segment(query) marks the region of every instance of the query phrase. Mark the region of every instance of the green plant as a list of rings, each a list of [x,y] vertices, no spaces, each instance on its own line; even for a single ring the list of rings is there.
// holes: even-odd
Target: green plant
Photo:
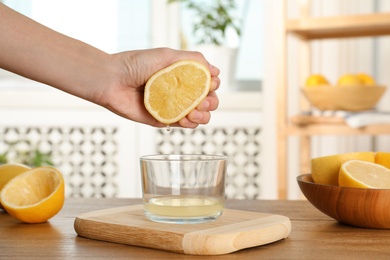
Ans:
[[[240,27],[241,19],[236,15],[237,5],[235,0],[216,0],[208,1],[186,0],[168,0],[169,3],[180,2],[185,5],[185,7],[193,11],[197,15],[193,23],[193,32],[198,38],[198,44],[208,44],[223,45],[226,39],[226,34],[229,29],[233,29],[238,36],[242,35]]]
[[[51,153],[44,153],[39,150],[40,149],[22,150],[22,151],[15,149],[16,144],[18,143],[13,143],[11,144],[10,145],[9,150],[4,152],[5,153],[0,154],[0,164],[6,164],[4,163],[14,162],[19,163],[33,167],[44,166],[54,166]],[[13,153],[13,157],[9,155]]]

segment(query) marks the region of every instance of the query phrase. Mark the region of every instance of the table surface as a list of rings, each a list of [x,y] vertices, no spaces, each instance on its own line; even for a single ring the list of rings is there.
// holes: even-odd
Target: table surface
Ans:
[[[286,239],[266,245],[242,250],[227,255],[213,256],[213,259],[390,259],[390,230],[358,228],[341,224],[320,212],[307,201],[271,200],[226,200],[226,207],[228,208],[283,215],[289,217],[292,223],[292,230],[290,236]],[[209,259],[211,256],[201,256],[185,255],[145,248],[118,244],[87,239],[77,236],[73,226],[75,218],[80,214],[96,210],[136,204],[141,204],[141,199],[93,199],[67,198],[64,206],[61,212],[44,224],[24,224],[11,217],[5,212],[0,209],[0,259],[82,259],[86,258],[97,259],[116,259],[120,258],[133,259]]]

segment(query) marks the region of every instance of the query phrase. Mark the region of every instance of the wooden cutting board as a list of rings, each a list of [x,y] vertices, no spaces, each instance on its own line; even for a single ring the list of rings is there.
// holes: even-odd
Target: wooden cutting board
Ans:
[[[202,255],[217,255],[230,253],[241,249],[258,246],[274,242],[288,237],[291,231],[291,221],[285,216],[229,209],[225,209],[221,217],[216,221],[199,224],[168,224],[152,222],[144,216],[142,205],[134,205],[91,212],[79,215],[75,220],[74,225],[75,230],[79,236],[87,238],[130,245],[146,247],[185,254]]]

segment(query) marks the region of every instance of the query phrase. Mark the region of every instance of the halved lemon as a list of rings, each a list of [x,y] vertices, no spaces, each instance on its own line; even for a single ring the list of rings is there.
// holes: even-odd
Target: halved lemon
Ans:
[[[62,175],[56,168],[44,166],[42,167],[34,168],[12,179],[6,184],[1,192],[0,196],[3,207],[8,213],[22,222],[31,223],[40,223],[46,221],[58,213],[63,206],[65,198],[64,197],[64,180]]]
[[[211,77],[210,73],[207,67],[197,62],[190,60],[184,60],[175,63],[155,73],[147,82],[145,87],[144,98],[145,107],[154,118],[163,123],[168,125],[176,122],[183,118],[200,104],[210,91]]]
[[[374,152],[353,152],[349,153],[339,154],[314,158],[311,161],[311,172],[314,182],[322,184],[334,185],[338,185],[339,176],[339,171],[342,164],[343,163],[349,160],[360,160],[364,161],[375,162],[375,156]]]
[[[390,169],[383,166],[375,163],[356,160],[351,160],[342,164],[340,168],[339,179],[339,186],[362,188],[389,189],[390,189]]]
[[[6,164],[0,165],[0,192],[7,183],[13,178],[31,169],[31,168],[25,165],[14,163],[8,163]],[[0,208],[3,208],[1,202],[1,198],[0,201]]]

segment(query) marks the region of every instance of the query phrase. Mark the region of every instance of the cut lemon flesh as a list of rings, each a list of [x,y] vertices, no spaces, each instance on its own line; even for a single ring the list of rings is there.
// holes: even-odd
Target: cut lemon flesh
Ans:
[[[145,107],[154,118],[160,122],[168,125],[176,122],[183,118],[200,104],[210,91],[211,77],[209,70],[203,65],[197,62],[189,60],[183,60],[175,63],[155,73],[148,81],[145,86],[144,99]]]
[[[31,169],[30,167],[20,164],[12,163],[8,163],[10,164],[6,164],[0,165],[0,192],[7,183],[13,178]],[[1,202],[1,198],[0,201],[0,208],[3,208]]]
[[[390,189],[390,170],[383,166],[375,163],[356,160],[351,160],[342,164],[339,175],[339,186],[362,188],[389,189]]]
[[[352,152],[354,153],[349,153],[333,155],[314,158],[311,161],[311,172],[314,182],[322,184],[334,185],[338,185],[339,173],[340,168],[343,163],[349,160],[359,160],[364,161],[375,162],[375,156],[374,152]]]
[[[40,223],[46,221],[58,213],[61,209],[64,203],[64,180],[62,174],[56,169],[52,167],[43,167],[35,168],[13,178],[6,184],[1,192],[0,197],[4,208],[9,214],[23,222],[30,223]]]

